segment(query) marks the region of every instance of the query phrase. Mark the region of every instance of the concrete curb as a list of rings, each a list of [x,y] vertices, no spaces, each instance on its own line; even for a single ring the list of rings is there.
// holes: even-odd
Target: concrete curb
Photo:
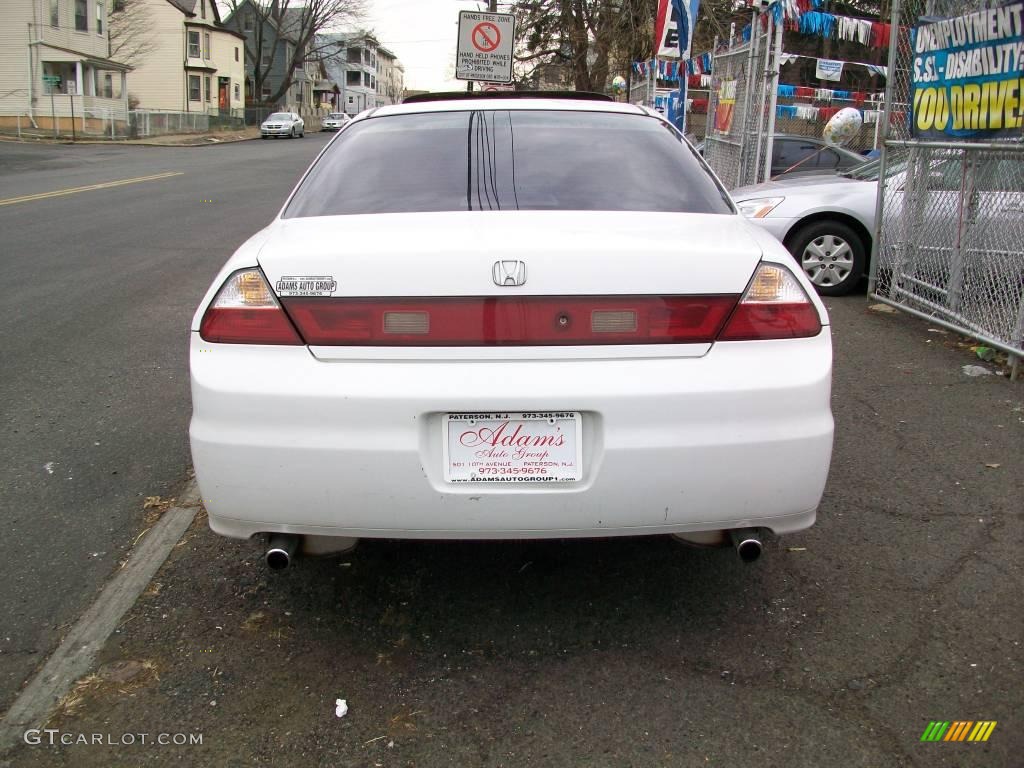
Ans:
[[[67,146],[80,145],[126,147],[195,148],[257,140],[261,136],[223,139],[213,142],[207,142],[195,144],[171,144],[147,141],[125,140],[77,140],[73,141],[57,139],[20,139],[16,137],[0,136],[0,142],[40,145],[62,145]]]
[[[178,500],[178,505],[167,510],[156,523],[143,535],[123,566],[74,625],[56,650],[23,690],[0,722],[0,754],[7,752],[23,741],[25,730],[42,726],[58,703],[77,681],[91,669],[99,652],[119,624],[122,618],[135,603],[193,521],[199,506],[198,485],[192,479]]]

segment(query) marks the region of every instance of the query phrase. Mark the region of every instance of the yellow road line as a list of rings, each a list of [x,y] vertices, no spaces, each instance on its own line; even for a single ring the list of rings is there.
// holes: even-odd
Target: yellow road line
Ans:
[[[166,172],[147,176],[139,177],[65,189],[10,198],[0,199],[0,207],[13,204],[57,197],[88,191],[108,188],[183,175],[183,172]]]

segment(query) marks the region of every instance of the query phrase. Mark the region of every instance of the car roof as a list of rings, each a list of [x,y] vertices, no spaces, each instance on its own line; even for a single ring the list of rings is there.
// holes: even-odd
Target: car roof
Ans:
[[[556,111],[607,112],[648,116],[647,111],[635,105],[618,102],[598,100],[536,98],[505,99],[496,98],[468,97],[462,100],[450,99],[435,101],[423,101],[385,106],[373,110],[367,117],[378,117],[408,114],[442,112],[499,110],[504,111]]]

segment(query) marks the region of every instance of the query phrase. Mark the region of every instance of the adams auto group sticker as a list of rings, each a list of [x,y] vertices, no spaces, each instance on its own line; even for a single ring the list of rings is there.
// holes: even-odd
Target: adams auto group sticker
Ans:
[[[337,290],[337,283],[332,276],[282,276],[275,285],[277,295],[281,297],[302,297],[331,296]]]

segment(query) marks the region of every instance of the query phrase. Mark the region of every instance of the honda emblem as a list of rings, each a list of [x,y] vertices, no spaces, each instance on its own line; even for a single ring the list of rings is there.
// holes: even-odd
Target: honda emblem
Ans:
[[[524,261],[496,261],[493,266],[492,271],[492,275],[494,283],[499,286],[522,286],[526,281],[526,265]]]

